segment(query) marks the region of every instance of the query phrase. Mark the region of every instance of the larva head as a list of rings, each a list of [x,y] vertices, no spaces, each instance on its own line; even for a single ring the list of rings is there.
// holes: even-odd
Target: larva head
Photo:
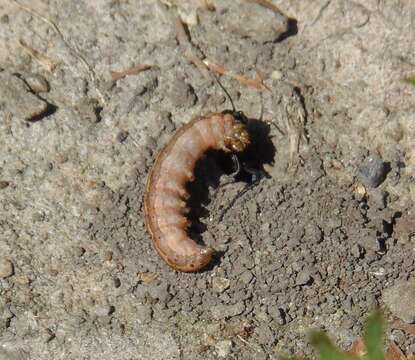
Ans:
[[[250,138],[245,124],[243,120],[238,117],[235,117],[231,115],[229,119],[230,121],[230,126],[225,137],[224,142],[225,147],[227,151],[236,152],[242,152],[250,143]]]

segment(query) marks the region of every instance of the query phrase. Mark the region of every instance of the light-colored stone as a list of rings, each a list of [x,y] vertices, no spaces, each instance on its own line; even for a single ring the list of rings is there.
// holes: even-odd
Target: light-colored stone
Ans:
[[[220,305],[214,306],[211,310],[211,311],[213,318],[217,320],[222,319],[230,318],[234,316],[238,315],[244,312],[245,308],[245,304],[241,301],[237,303],[232,305]]]
[[[6,111],[7,111],[14,115],[17,119],[30,120],[44,113],[47,109],[47,103],[32,93],[24,82],[24,81],[8,72],[0,72],[0,82],[2,85],[0,88],[0,97],[2,100],[0,104],[0,110],[4,107]]]
[[[14,274],[14,266],[13,264],[10,260],[6,259],[0,259],[0,278],[6,278]]]
[[[214,277],[212,280],[212,287],[215,292],[220,293],[221,293],[228,289],[230,285],[230,280],[226,278],[220,277]]]
[[[231,340],[223,340],[216,343],[215,348],[217,354],[219,358],[227,358],[229,355],[231,353],[233,344]]]
[[[383,292],[383,300],[390,310],[395,316],[408,323],[415,323],[415,281],[402,281],[396,283],[392,286]]]

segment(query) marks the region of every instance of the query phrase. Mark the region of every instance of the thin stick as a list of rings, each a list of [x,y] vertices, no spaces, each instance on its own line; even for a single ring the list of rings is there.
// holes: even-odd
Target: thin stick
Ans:
[[[209,61],[210,60],[204,59],[203,62],[209,69],[221,75],[227,76],[232,78],[244,85],[252,87],[262,91],[266,90],[271,91],[262,81],[262,79],[253,79],[247,78],[241,75],[228,70],[221,66]]]
[[[154,65],[142,64],[137,64],[127,69],[120,71],[110,71],[111,77],[113,81],[116,81],[130,75],[136,75],[144,71],[150,70],[151,69],[155,67]]]
[[[44,54],[28,45],[21,39],[19,39],[18,43],[26,52],[40,64],[49,71],[52,72],[56,67],[58,63],[58,61],[53,60]]]
[[[192,49],[193,46],[189,37],[186,31],[182,22],[178,16],[174,16],[174,25],[176,32],[177,39],[180,45],[184,50],[184,55],[187,59],[189,61],[194,64],[204,77],[209,81],[211,80],[210,75],[203,63],[203,62],[199,57],[195,55]]]

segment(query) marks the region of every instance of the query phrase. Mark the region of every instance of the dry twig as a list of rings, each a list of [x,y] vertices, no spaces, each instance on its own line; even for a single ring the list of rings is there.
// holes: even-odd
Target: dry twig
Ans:
[[[398,346],[394,343],[392,342],[387,351],[386,355],[386,359],[389,360],[406,360],[408,359]]]
[[[184,49],[184,56],[192,63],[193,63],[205,78],[210,81],[211,79],[210,75],[208,71],[204,65],[202,60],[197,56],[194,53],[192,48],[193,46],[189,37],[185,29],[183,24],[177,15],[175,16],[174,23],[177,38],[181,47]]]
[[[409,324],[402,322],[404,321],[397,320],[393,322],[392,326],[393,328],[402,330],[407,333],[413,336],[415,336],[415,325],[413,324]]]
[[[195,54],[191,40],[186,30],[184,25],[178,16],[174,16],[174,27],[176,32],[176,36],[179,43],[184,52],[184,55],[187,60],[194,64],[203,76],[208,80],[213,80],[209,71],[210,70],[220,75],[228,76],[235,79],[244,85],[252,87],[262,91],[265,90],[271,91],[264,83],[262,78],[257,72],[257,78],[253,79],[247,78],[241,75],[225,69],[221,66],[209,61],[207,58],[203,60]]]
[[[228,70],[221,66],[211,62],[206,59],[202,61],[209,69],[221,75],[227,76],[232,78],[236,80],[242,84],[248,86],[253,87],[257,89],[262,91],[265,90],[271,91],[263,82],[262,78],[258,76],[256,79],[253,79],[247,78],[239,74],[237,74],[229,70]]]
[[[55,69],[59,62],[55,60],[53,60],[44,54],[33,48],[27,44],[21,39],[19,39],[18,43],[25,51],[41,65],[47,70],[51,72]]]
[[[155,67],[154,65],[142,64],[138,64],[131,67],[121,71],[110,71],[111,77],[113,81],[116,81],[130,75],[136,75],[144,71],[150,70],[151,69]]]

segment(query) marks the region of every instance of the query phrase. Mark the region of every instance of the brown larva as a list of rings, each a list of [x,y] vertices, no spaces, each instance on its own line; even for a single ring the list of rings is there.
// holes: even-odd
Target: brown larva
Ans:
[[[200,245],[187,236],[188,221],[185,216],[188,194],[185,187],[187,183],[194,180],[193,174],[196,163],[208,149],[212,149],[235,153],[243,151],[250,142],[249,135],[245,126],[234,113],[225,112],[223,113],[213,113],[195,118],[178,130],[170,141],[158,155],[148,178],[144,204],[146,225],[151,235],[155,249],[166,263],[178,271],[193,272],[200,270],[210,263],[215,251],[212,247]]]

